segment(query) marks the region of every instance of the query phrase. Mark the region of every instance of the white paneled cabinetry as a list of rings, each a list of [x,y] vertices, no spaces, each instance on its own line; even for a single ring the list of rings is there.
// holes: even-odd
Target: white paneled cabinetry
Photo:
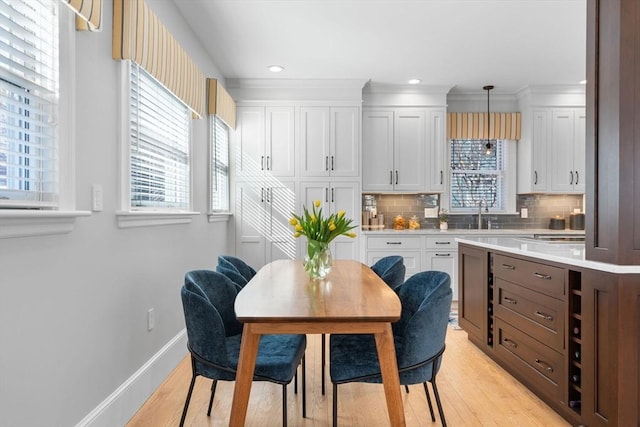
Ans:
[[[552,128],[550,146],[551,150],[550,163],[551,167],[550,176],[550,191],[562,193],[585,192],[585,146],[586,116],[584,108],[564,108],[562,109],[554,109],[552,113]]]
[[[458,288],[457,284],[458,268],[458,254],[457,243],[454,236],[432,237],[426,236],[424,270],[443,271],[450,274],[453,294],[453,300],[458,300]]]

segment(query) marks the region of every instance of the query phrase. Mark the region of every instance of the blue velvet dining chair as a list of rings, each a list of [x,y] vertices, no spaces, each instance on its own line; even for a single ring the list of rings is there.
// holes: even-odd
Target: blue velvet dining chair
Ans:
[[[239,272],[235,266],[227,261],[222,260],[216,267],[216,271],[222,274],[231,280],[241,289],[248,283],[248,280]]]
[[[424,387],[432,421],[436,421],[427,384],[431,383],[438,408],[442,425],[447,426],[436,383],[436,377],[441,365],[441,359],[445,349],[445,340],[452,298],[450,279],[448,273],[437,271],[425,271],[410,277],[399,289],[399,296],[402,306],[401,319],[392,325],[400,380],[400,384],[405,386],[422,383]],[[337,426],[338,385],[350,382],[382,383],[374,335],[349,335],[333,334],[330,338],[330,374],[333,385],[333,427]]]
[[[185,283],[181,290],[181,294],[188,339],[188,349],[191,356],[192,376],[180,423],[183,427],[196,379],[199,375],[213,380],[207,415],[210,417],[217,381],[235,381],[238,364],[243,325],[236,318],[234,308],[235,299],[239,291],[237,285],[225,276],[217,272],[206,270],[189,271],[185,276]],[[302,415],[306,418],[306,393],[305,362],[306,336],[299,334],[282,334],[280,335],[263,335],[260,340],[255,366],[254,381],[268,381],[282,385],[282,399],[283,425],[287,426],[287,385],[291,382],[297,371],[297,367],[302,363]]]
[[[394,255],[392,256],[387,256],[382,258],[372,265],[371,268],[388,286],[397,291],[398,288],[404,281],[406,270],[403,257],[401,256]],[[325,376],[326,354],[325,345],[326,347],[326,338],[325,334],[321,334],[321,386],[322,394],[325,395]]]
[[[256,270],[254,269],[244,261],[241,259],[233,256],[227,255],[220,255],[218,258],[218,264],[221,265],[227,266],[231,265],[240,273],[247,282],[253,278],[256,274]]]

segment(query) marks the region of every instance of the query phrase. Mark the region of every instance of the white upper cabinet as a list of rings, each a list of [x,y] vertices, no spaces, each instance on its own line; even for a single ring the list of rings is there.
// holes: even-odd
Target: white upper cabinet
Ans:
[[[301,175],[309,177],[324,177],[328,176],[339,177],[357,177],[359,173],[360,154],[359,149],[359,142],[360,128],[358,107],[302,107],[300,111],[301,133],[302,168]]]
[[[393,111],[368,111],[363,114],[363,191],[413,191],[417,192],[425,190],[426,148],[426,109],[402,109],[398,108]]]
[[[445,133],[446,125],[446,113],[444,109],[428,109],[429,118],[427,122],[429,146],[428,147],[428,154],[426,190],[434,192],[444,192],[448,169],[447,158],[448,153]]]
[[[237,124],[233,146],[236,156],[236,172],[239,178],[268,174],[279,177],[295,177],[295,107],[254,107],[242,106],[237,108]]]
[[[565,108],[561,109],[554,109],[552,113],[552,129],[549,149],[551,154],[549,158],[551,167],[550,176],[550,190],[554,192],[570,193],[575,192],[584,192],[585,188],[585,147],[586,117],[584,108]]]

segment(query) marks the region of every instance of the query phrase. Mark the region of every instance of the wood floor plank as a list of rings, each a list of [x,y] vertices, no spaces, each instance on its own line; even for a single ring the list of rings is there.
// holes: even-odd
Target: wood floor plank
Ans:
[[[467,340],[465,331],[449,329],[447,335],[447,346],[437,382],[448,425],[470,427],[564,427],[570,425],[532,393]],[[319,427],[330,426],[332,421],[332,389],[327,370],[327,395],[321,395],[320,378],[320,335],[309,335],[307,353],[307,419],[302,418],[302,390],[294,394],[293,382],[288,389],[288,425],[296,427]],[[130,421],[126,427],[178,426],[191,375],[190,359],[186,357],[176,368]],[[383,386],[375,384],[344,384],[339,388],[339,426],[372,427],[389,425]],[[234,384],[230,382],[219,382],[211,418],[206,415],[211,383],[209,379],[197,378],[185,426],[228,426]],[[281,386],[256,381],[252,386],[247,415],[246,425],[250,427],[281,425]],[[436,412],[436,423],[431,421],[422,385],[410,386],[410,393],[401,392],[407,425],[417,427],[441,425],[431,387],[429,387]]]

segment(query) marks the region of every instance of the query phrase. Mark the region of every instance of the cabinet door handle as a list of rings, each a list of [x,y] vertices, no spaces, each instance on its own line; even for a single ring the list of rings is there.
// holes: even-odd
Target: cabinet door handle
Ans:
[[[439,242],[441,241],[436,241],[435,244],[438,245],[448,245],[452,243],[449,241]]]
[[[508,345],[514,349],[518,347],[517,343],[507,338],[504,338],[503,341],[506,345]]]
[[[334,156],[331,156],[331,171],[334,171]]]
[[[325,188],[325,201],[327,204],[329,200],[328,199],[328,188]]]
[[[267,156],[266,159],[266,168],[267,170],[271,170],[270,163],[270,156]]]
[[[547,363],[541,360],[536,358],[535,361],[535,363],[547,371],[552,373],[554,370],[552,366],[551,366]]]
[[[396,180],[395,184],[398,185],[398,172],[397,169],[395,173],[396,175]]]
[[[266,202],[269,203],[271,202],[271,193],[272,189],[271,188],[267,188],[265,192],[266,196]]]
[[[262,187],[261,190],[261,203],[264,203],[265,199],[264,201],[264,187]]]
[[[444,184],[443,183],[443,172],[441,169],[440,174],[440,185]]]
[[[577,171],[575,171],[576,176],[576,180],[575,184],[578,185],[579,183],[579,172]]]
[[[393,183],[393,171],[390,171],[390,185],[394,184]]]
[[[516,267],[512,265],[506,264],[502,264],[502,267],[509,270],[515,270]]]
[[[542,274],[535,272],[534,271],[533,275],[538,278],[540,278],[546,280],[551,280],[552,277],[550,275]]]
[[[329,170],[328,165],[328,156],[325,156],[325,170],[327,171]]]
[[[333,203],[335,202],[334,191],[336,189],[332,188],[331,191],[331,202]]]
[[[570,171],[570,185],[573,185],[573,171]]]
[[[451,257],[451,254],[449,253],[436,253],[435,256],[438,257]]]
[[[553,321],[553,316],[550,315],[536,310],[534,313],[535,315],[544,319],[548,321]]]
[[[389,245],[400,245],[403,243],[401,242],[391,242],[387,241],[386,244]]]
[[[534,171],[534,185],[537,185],[538,181],[538,176],[537,171]]]
[[[503,297],[503,300],[508,303],[511,304],[515,305],[517,304],[517,300],[515,300],[511,298],[507,297]]]
[[[261,156],[261,170],[264,170],[264,164],[265,156]]]

